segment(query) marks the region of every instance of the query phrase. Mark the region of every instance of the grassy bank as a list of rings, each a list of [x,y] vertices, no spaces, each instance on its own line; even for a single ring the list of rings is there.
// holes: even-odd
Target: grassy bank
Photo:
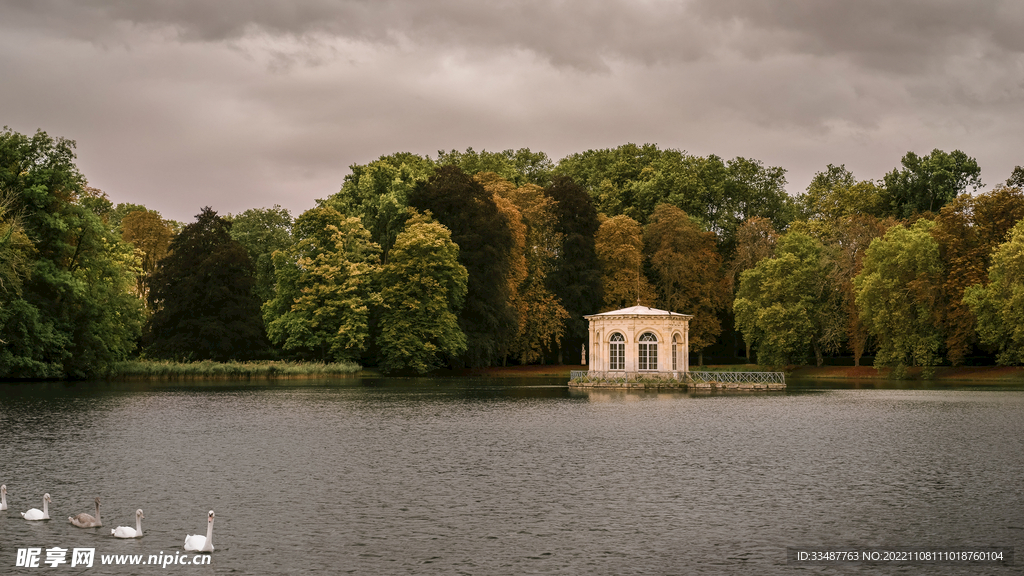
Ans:
[[[943,381],[991,381],[1024,382],[1024,367],[1008,366],[983,366],[979,367],[963,366],[956,367],[941,366],[931,368],[934,372],[930,380]],[[887,368],[877,369],[870,366],[825,366],[821,367],[803,366],[787,371],[787,378],[798,379],[855,379],[859,380],[876,379],[891,379],[891,369]],[[922,368],[908,368],[907,380],[922,380]]]
[[[309,378],[350,375],[359,371],[362,367],[353,363],[309,363],[274,361],[260,362],[218,362],[206,361],[189,363],[164,361],[138,360],[117,363],[109,377],[122,380],[141,379],[181,380],[221,378],[228,379],[252,379]]]

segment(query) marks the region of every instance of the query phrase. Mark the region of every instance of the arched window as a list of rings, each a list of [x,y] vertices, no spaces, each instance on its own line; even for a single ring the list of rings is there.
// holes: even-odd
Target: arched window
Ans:
[[[674,334],[672,338],[672,371],[679,371],[678,364],[679,342],[678,334]]]
[[[625,339],[621,333],[614,333],[610,339],[609,370],[625,370],[625,365],[624,359],[625,355]]]
[[[645,332],[640,336],[639,341],[638,366],[638,370],[658,370],[657,345],[657,338],[652,332]]]

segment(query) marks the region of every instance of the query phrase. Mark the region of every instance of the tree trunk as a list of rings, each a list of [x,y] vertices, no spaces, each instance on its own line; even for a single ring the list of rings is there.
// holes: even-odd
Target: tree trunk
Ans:
[[[821,349],[818,343],[814,341],[813,348],[815,355],[816,362],[816,366],[820,367],[823,363],[823,357]]]

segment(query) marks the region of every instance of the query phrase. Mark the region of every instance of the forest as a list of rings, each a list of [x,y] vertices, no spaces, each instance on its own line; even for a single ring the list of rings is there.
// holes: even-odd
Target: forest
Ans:
[[[1019,166],[998,185],[984,191],[978,162],[961,151],[908,152],[881,179],[859,179],[842,165],[826,165],[799,196],[786,193],[786,170],[746,158],[702,157],[650,144],[578,152],[558,161],[531,150],[438,152],[436,158],[400,152],[352,168],[339,189],[296,217],[278,205],[225,215],[202,206],[192,223],[173,222],[141,204],[113,203],[75,165],[75,142],[39,131],[27,136],[6,128],[0,133],[0,379],[79,379],[102,377],[126,359],[190,361],[283,360],[356,363],[388,373],[427,373],[435,369],[520,364],[577,363],[588,333],[584,315],[638,304],[692,314],[690,343],[694,366],[705,361],[783,366],[869,360],[900,375],[913,365],[1024,364],[1024,169]]]

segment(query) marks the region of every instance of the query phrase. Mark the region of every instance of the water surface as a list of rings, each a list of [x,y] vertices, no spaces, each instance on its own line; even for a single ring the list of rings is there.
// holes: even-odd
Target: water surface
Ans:
[[[183,573],[283,574],[720,574],[857,573],[1012,574],[1020,567],[876,566],[811,567],[786,565],[786,547],[1015,546],[1024,553],[1024,501],[1020,482],[1024,463],[1024,391],[1010,387],[918,389],[835,389],[835,383],[802,384],[785,393],[706,394],[569,391],[562,380],[344,380],[298,385],[259,385],[225,382],[204,386],[111,383],[0,385],[0,482],[8,485],[11,510],[0,513],[0,573],[77,573],[82,568],[14,568],[18,547],[95,547],[98,559],[88,574]],[[204,533],[208,509],[217,511],[210,566],[99,566],[99,554],[181,554],[185,534]],[[66,516],[89,511],[95,496],[102,496],[104,529],[76,529]],[[145,510],[142,540],[112,540],[110,528],[133,524],[136,507]],[[50,522],[25,522],[17,512],[40,506],[44,491],[53,495]]]

